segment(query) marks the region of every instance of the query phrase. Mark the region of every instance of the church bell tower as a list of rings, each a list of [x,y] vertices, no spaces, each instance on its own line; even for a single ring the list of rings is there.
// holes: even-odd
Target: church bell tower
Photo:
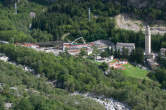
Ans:
[[[148,26],[146,26],[145,35],[145,55],[150,55],[151,53],[151,34],[150,27]]]

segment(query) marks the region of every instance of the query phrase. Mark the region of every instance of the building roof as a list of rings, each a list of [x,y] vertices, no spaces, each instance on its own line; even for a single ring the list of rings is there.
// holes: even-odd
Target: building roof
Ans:
[[[161,48],[160,51],[166,51],[166,48]]]
[[[30,43],[24,43],[23,46],[28,47],[36,46],[39,47],[39,45]]]
[[[131,47],[135,47],[135,43],[123,43],[117,42],[116,46],[124,46]]]
[[[101,45],[103,44],[108,45],[114,45],[111,41],[107,40],[97,40],[93,42],[96,46],[96,44]]]

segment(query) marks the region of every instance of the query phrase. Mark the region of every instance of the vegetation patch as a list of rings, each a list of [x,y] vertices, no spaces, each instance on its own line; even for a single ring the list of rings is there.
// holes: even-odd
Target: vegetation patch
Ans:
[[[135,78],[142,79],[147,78],[148,70],[144,70],[138,67],[134,66],[130,64],[126,64],[122,66],[126,67],[125,68],[125,70],[122,70],[122,73],[126,76]]]

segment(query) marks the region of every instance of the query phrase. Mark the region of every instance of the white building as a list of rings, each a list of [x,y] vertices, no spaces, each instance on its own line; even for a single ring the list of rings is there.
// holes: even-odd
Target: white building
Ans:
[[[3,62],[7,62],[8,61],[8,57],[4,56],[0,56],[0,60],[5,61]]]
[[[4,106],[6,110],[8,110],[12,107],[12,103],[5,103]]]
[[[116,45],[116,49],[120,51],[121,54],[123,50],[123,48],[128,49],[128,52],[130,55],[132,51],[135,50],[135,43],[119,43],[119,41]]]

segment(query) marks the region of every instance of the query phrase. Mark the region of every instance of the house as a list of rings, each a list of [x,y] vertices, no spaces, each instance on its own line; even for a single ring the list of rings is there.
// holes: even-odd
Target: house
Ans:
[[[39,45],[31,43],[16,43],[16,45],[25,47],[32,48],[36,48],[34,49],[39,48]]]
[[[39,45],[34,44],[30,43],[24,43],[23,45],[24,47],[35,48],[39,48]]]
[[[121,54],[123,50],[123,48],[128,49],[129,56],[134,49],[135,51],[135,43],[119,43],[119,41],[116,45],[116,49],[120,51]]]

